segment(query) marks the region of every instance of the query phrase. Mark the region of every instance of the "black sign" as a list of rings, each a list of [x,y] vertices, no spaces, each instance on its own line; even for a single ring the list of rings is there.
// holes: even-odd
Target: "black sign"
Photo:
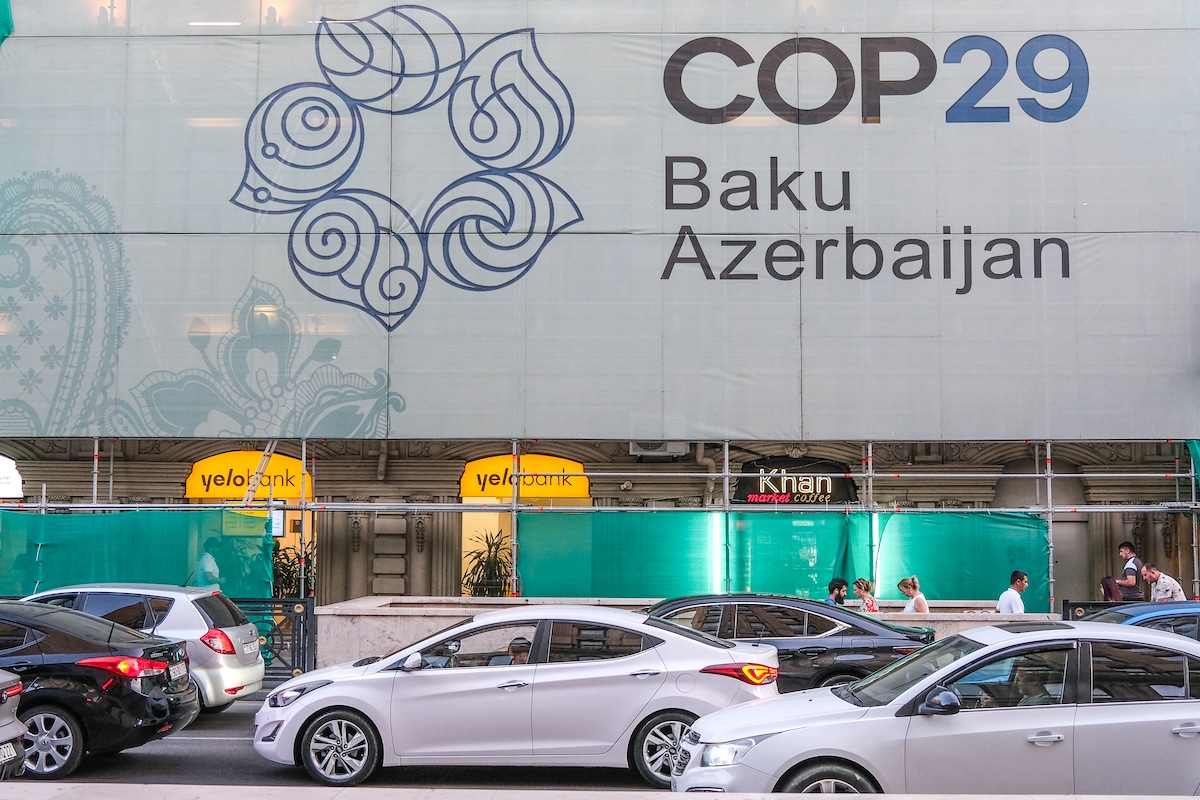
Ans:
[[[740,503],[804,505],[811,504],[839,504],[857,501],[857,489],[853,478],[846,477],[850,470],[847,464],[819,458],[781,458],[761,459],[743,463],[733,500]]]

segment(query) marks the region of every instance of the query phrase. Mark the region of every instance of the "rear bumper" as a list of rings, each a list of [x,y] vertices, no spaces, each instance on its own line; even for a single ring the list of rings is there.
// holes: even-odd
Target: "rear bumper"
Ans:
[[[12,745],[16,756],[0,762],[0,780],[6,780],[12,777],[18,777],[24,774],[25,770],[25,751],[23,737],[19,737],[6,743]],[[0,742],[0,747],[4,744]]]
[[[151,695],[143,695],[130,690],[106,693],[102,699],[95,698],[78,714],[86,730],[89,753],[108,753],[132,748],[169,735],[183,729],[197,717],[200,709],[199,696],[195,688],[189,684],[183,691],[167,693],[156,692]],[[28,702],[31,707],[36,699],[31,697]]]
[[[204,705],[210,707],[218,707],[226,705],[237,699],[252,695],[261,688],[265,672],[265,664],[260,657],[258,663],[247,666],[235,665],[227,666],[218,660],[193,669],[192,674],[201,691],[201,698]]]

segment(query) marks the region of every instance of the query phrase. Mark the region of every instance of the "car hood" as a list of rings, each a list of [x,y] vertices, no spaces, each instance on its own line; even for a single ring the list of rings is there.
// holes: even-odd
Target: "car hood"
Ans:
[[[751,736],[770,734],[804,727],[818,723],[826,723],[835,718],[855,719],[867,713],[867,708],[854,705],[834,695],[832,688],[817,688],[744,703],[703,716],[691,726],[703,742],[709,743],[730,741]]]
[[[273,694],[284,688],[311,683],[323,680],[336,681],[360,676],[375,668],[375,661],[371,664],[355,666],[356,662],[344,662],[344,663],[328,666],[305,672],[298,676],[290,679],[272,690]]]

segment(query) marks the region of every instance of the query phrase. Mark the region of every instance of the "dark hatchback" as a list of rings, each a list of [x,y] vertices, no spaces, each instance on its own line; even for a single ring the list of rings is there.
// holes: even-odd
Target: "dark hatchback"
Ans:
[[[781,693],[850,682],[867,675],[933,641],[934,629],[899,626],[843,607],[791,596],[756,594],[712,594],[681,597],[662,601],[646,610],[650,615],[726,639],[766,643],[776,647],[779,655],[778,685]]]
[[[0,668],[19,674],[24,685],[17,714],[28,729],[24,739],[26,776],[47,779],[64,778],[76,769],[85,754],[111,753],[135,747],[183,729],[199,712],[198,694],[189,677],[184,642],[153,636],[77,611],[21,601],[0,601]]]

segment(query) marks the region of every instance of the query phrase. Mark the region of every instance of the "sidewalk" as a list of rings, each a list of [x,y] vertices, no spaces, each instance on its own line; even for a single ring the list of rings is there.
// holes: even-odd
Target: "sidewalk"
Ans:
[[[478,789],[450,789],[375,787],[350,787],[346,788],[281,786],[224,786],[202,787],[182,785],[142,784],[79,784],[16,780],[0,783],[0,800],[130,800],[131,796],[139,800],[258,800],[529,800],[531,794],[538,794],[538,800],[662,800],[673,796],[666,791],[601,791],[508,789],[500,790]],[[1001,797],[1011,800],[1060,800],[1064,795],[1003,795],[955,795],[956,800],[996,800]],[[946,795],[889,795],[898,800],[945,800]],[[778,795],[730,794],[722,796],[737,800],[778,798]],[[1162,800],[1155,796],[1122,795],[1119,800]],[[1112,796],[1073,796],[1081,800],[1118,800]]]

